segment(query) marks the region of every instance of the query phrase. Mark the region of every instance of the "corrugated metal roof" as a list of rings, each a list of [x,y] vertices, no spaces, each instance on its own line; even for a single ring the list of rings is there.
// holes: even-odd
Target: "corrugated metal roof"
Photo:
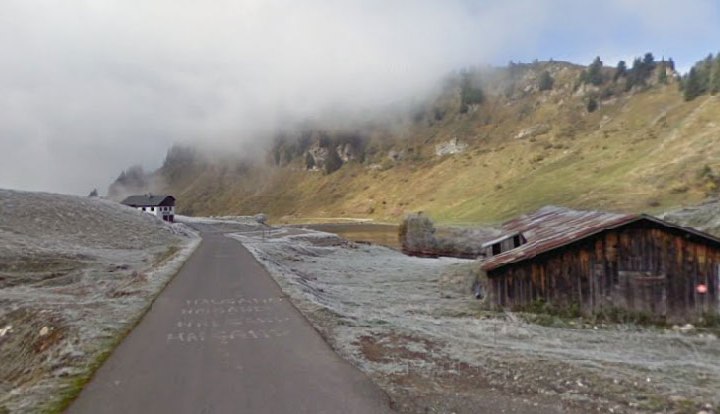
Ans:
[[[170,205],[174,205],[175,198],[171,196],[167,195],[153,195],[150,194],[146,195],[135,195],[127,197],[126,199],[122,201],[122,204],[135,207],[151,206]],[[167,203],[164,201],[169,198],[170,198]]]
[[[575,241],[604,230],[617,227],[634,221],[642,217],[641,215],[631,215],[592,211],[578,211],[555,206],[547,206],[533,213],[521,216],[502,224],[502,230],[508,233],[522,233],[526,239],[527,243],[514,249],[490,258],[481,265],[483,270],[492,270],[507,264],[523,261],[542,253],[568,244]]]

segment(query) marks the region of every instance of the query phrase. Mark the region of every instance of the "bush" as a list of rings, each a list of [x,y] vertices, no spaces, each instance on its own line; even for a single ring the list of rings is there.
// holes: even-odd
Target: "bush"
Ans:
[[[538,83],[538,87],[539,91],[545,91],[550,90],[553,88],[554,84],[554,80],[548,71],[546,70],[547,71],[543,71],[539,78]]]
[[[437,246],[437,241],[435,237],[436,230],[434,224],[430,218],[420,212],[407,215],[398,228],[398,235],[403,251],[412,254],[422,255],[434,251]]]
[[[593,97],[590,97],[587,103],[587,107],[586,107],[588,112],[591,113],[597,110],[598,108],[598,104],[597,100]]]

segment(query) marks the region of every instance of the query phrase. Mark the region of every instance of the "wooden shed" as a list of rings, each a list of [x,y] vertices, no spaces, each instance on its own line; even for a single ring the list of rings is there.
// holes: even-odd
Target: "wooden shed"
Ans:
[[[522,234],[527,243],[483,261],[482,269],[487,273],[492,300],[501,308],[522,309],[539,300],[557,306],[578,306],[582,313],[589,314],[617,309],[646,314],[654,318],[675,322],[695,320],[704,315],[720,315],[720,239],[694,229],[675,225],[648,215],[630,215],[588,211],[579,211],[550,206],[503,224],[503,230],[509,234]]]

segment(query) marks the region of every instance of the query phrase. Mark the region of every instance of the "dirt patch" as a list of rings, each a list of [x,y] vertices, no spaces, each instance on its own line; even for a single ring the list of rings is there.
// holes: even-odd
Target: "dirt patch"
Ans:
[[[58,351],[58,347],[71,333],[66,321],[58,315],[31,308],[21,308],[8,313],[0,319],[0,327],[4,328],[3,334],[0,338],[0,353],[4,356],[12,356],[12,358],[3,358],[3,364],[0,364],[0,376],[9,382],[2,388],[9,388],[15,385],[30,382],[45,374],[53,368],[42,362],[49,359]]]
[[[391,333],[374,336],[362,336],[357,343],[366,359],[373,362],[390,364],[400,368],[386,375],[371,375],[389,394],[394,409],[402,413],[437,412],[471,413],[484,412],[545,413],[559,413],[559,409],[550,402],[524,390],[505,393],[491,385],[480,367],[449,358],[442,353],[442,346],[427,339],[406,335],[396,335]]]
[[[407,335],[388,335],[386,336],[364,336],[359,339],[358,343],[364,356],[369,360],[373,362],[389,362],[398,359],[407,360],[405,359],[423,360],[427,358],[427,354],[438,349],[429,340],[421,338],[417,338]]]

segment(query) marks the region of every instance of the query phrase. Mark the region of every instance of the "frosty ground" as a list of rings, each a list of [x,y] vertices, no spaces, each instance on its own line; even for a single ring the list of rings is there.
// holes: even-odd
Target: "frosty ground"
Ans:
[[[561,327],[548,327],[525,322],[520,315],[485,311],[471,293],[477,263],[456,259],[425,259],[409,257],[383,247],[349,242],[331,234],[306,230],[277,228],[271,234],[254,232],[237,233],[232,236],[244,244],[267,269],[299,308],[315,325],[338,352],[368,374],[389,393],[396,409],[402,412],[507,412],[530,413],[579,412],[712,412],[720,403],[720,342],[714,333],[692,329],[667,329],[621,325],[597,326],[567,320]]]
[[[580,321],[564,321],[558,328],[526,323],[522,315],[485,311],[470,293],[478,263],[466,260],[413,258],[380,246],[352,243],[331,234],[294,228],[266,229],[249,218],[184,219],[203,231],[230,232],[263,264],[297,306],[340,354],[361,369],[386,390],[400,412],[511,412],[515,413],[600,412],[713,412],[720,404],[720,344],[714,332],[692,329],[667,329],[621,325],[599,326],[585,325]],[[0,412],[35,412],[59,406],[59,401],[76,393],[88,374],[126,332],[198,243],[197,235],[182,225],[171,226],[118,204],[98,199],[0,191]],[[703,206],[700,226],[713,226],[716,205]],[[692,211],[677,220],[701,216]]]
[[[199,243],[198,234],[183,225],[168,225],[151,216],[113,202],[100,199],[0,190],[0,412],[29,412],[52,411],[62,408],[63,402],[77,393],[93,369],[133,325],[155,296]]]

